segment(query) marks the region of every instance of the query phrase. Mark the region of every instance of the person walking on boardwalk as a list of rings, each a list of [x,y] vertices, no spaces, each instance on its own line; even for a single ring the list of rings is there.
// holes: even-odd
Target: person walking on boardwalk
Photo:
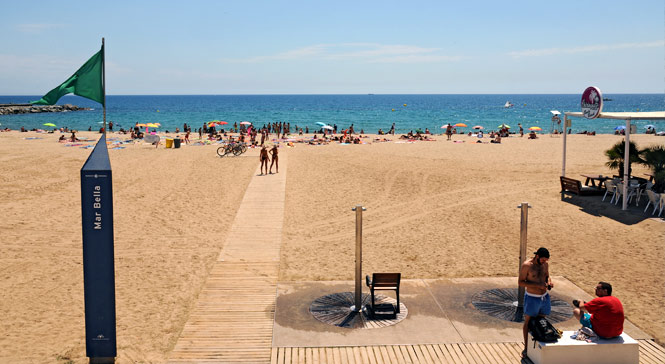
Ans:
[[[525,346],[521,356],[526,357],[527,350],[528,328],[528,324],[531,319],[536,317],[549,315],[551,311],[551,304],[550,297],[548,292],[553,286],[549,272],[549,262],[550,254],[547,248],[541,247],[535,253],[533,258],[525,261],[521,267],[518,282],[519,287],[525,287],[524,308],[524,317],[523,334]]]
[[[269,157],[267,149],[264,145],[260,151],[260,163],[261,163],[260,167],[262,176],[264,173],[264,165],[265,167],[265,174],[268,174],[268,167]]]
[[[271,150],[270,151],[271,155],[272,153],[272,161],[270,167],[270,173],[272,173],[272,168],[274,164],[276,167],[276,172],[274,173],[278,173],[278,148],[276,144],[275,144]]]

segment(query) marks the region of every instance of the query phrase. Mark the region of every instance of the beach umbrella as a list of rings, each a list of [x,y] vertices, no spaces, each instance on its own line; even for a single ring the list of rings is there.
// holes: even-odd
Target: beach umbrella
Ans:
[[[326,126],[328,125],[322,122],[317,122],[315,123],[321,126]]]
[[[140,124],[136,124],[136,126],[141,127],[145,127],[148,125],[144,123],[138,123]]]
[[[508,129],[512,128],[510,126],[505,124],[502,124],[497,127],[498,128],[504,128],[504,127]]]
[[[453,126],[457,127],[467,127],[467,125],[463,123],[458,123]]]
[[[485,129],[483,128],[485,127],[478,125],[475,126],[474,125],[472,129],[479,130]]]
[[[537,131],[541,131],[542,129],[543,128],[536,126],[532,126],[534,127],[530,127],[529,130]]]
[[[56,125],[52,123],[44,123],[43,125],[45,126],[56,127]]]
[[[146,128],[147,127],[157,128],[161,126],[161,124],[157,123],[150,123],[146,124]]]
[[[620,125],[616,127],[615,126],[614,130],[622,130],[626,129],[625,125]]]
[[[647,129],[655,129],[655,126],[650,124],[649,125],[645,125],[644,128]]]
[[[325,125],[321,127],[324,129],[333,130],[335,129],[333,127],[328,125]]]
[[[244,121],[240,122],[240,125],[251,125],[252,123],[248,121]]]

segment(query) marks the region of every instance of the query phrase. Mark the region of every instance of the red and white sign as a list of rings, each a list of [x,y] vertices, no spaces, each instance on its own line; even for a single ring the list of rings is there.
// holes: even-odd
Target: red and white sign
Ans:
[[[584,117],[588,119],[593,119],[599,116],[602,111],[603,99],[601,91],[596,87],[591,87],[587,88],[582,94],[581,105],[582,112]]]

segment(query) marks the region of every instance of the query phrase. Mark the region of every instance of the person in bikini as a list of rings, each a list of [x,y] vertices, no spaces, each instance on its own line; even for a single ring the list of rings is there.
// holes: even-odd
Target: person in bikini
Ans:
[[[554,286],[549,273],[549,266],[548,262],[550,257],[549,251],[546,248],[542,247],[535,252],[533,258],[525,261],[521,267],[518,282],[519,287],[525,287],[524,308],[524,317],[523,334],[525,347],[522,356],[525,357],[527,352],[528,324],[531,319],[535,317],[550,315],[551,309],[551,303],[548,291]]]
[[[260,167],[262,176],[264,173],[264,165],[265,167],[265,172],[267,175],[268,171],[268,167],[269,157],[268,152],[265,146],[264,145],[261,149],[260,154],[260,159],[261,165]]]
[[[273,163],[276,167],[276,173],[278,173],[278,149],[277,145],[274,145],[270,152],[272,155],[272,162],[270,166],[270,173],[272,173],[272,169]]]

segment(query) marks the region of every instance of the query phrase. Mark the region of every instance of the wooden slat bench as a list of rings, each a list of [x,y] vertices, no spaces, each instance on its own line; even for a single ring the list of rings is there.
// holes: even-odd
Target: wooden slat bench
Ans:
[[[567,191],[572,192],[578,195],[582,196],[595,195],[599,195],[604,192],[602,189],[582,186],[581,181],[566,177],[562,176],[560,177],[561,189],[562,193]]]

